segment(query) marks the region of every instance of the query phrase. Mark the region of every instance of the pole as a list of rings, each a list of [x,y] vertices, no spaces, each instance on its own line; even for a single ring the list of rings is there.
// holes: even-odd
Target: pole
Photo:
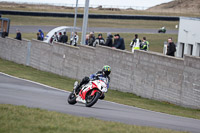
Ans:
[[[88,18],[89,4],[89,0],[85,0],[85,4],[84,13],[83,23],[82,28],[82,35],[81,44],[84,45],[85,45],[85,41],[87,29]]]
[[[72,33],[73,31],[73,35],[71,32],[71,37],[73,38],[72,43],[73,46],[74,44],[74,37],[75,31],[77,20],[77,16],[78,4],[78,0],[76,0],[75,14],[74,19],[74,25]]]

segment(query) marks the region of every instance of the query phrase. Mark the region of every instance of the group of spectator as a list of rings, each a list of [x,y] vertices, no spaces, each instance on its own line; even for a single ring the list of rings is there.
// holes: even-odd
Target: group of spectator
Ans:
[[[90,34],[86,35],[86,39],[85,44],[91,46],[95,47],[98,45],[106,46],[118,49],[125,50],[125,45],[124,40],[119,34],[115,34],[113,40],[113,36],[111,33],[107,33],[107,37],[106,40],[104,39],[102,34],[100,33],[96,39],[93,32],[90,32]],[[77,32],[72,33],[69,44],[68,42],[68,37],[66,33],[67,32],[59,32],[59,34],[58,35],[56,31],[53,36],[51,38],[50,42],[59,42],[72,45],[75,46],[77,46],[79,38]],[[147,37],[143,37],[142,40],[140,40],[138,34],[135,34],[135,37],[132,42],[131,40],[130,46],[132,49],[133,54],[134,52],[134,50],[141,50],[148,51],[149,49],[149,43],[146,38]],[[176,51],[176,46],[171,38],[168,39],[167,51],[166,55],[173,56],[175,56],[174,55]],[[44,34],[41,29],[39,29],[37,35],[37,39],[43,41],[44,39]],[[18,29],[16,29],[16,35],[15,39],[20,40],[22,40],[22,36],[20,30]],[[1,35],[2,38],[4,38],[9,35],[8,34],[4,28],[4,30]]]
[[[103,35],[100,33],[97,38],[95,38],[94,33],[95,32],[90,32],[90,34],[86,35],[86,39],[85,43],[86,45],[96,47],[98,45],[106,46],[118,49],[125,50],[125,46],[124,39],[120,37],[120,35],[119,34],[115,34],[114,37],[114,41],[113,39],[113,35],[110,33],[107,34],[106,42],[105,39],[104,40]]]
[[[60,32],[58,34],[56,31],[52,37],[51,36],[50,43],[55,42],[61,42],[66,44],[68,41],[68,35],[67,37],[66,32],[62,32],[64,33]]]
[[[135,34],[135,38],[133,40],[130,44],[130,46],[132,49],[132,53],[134,53],[134,50],[141,50],[148,51],[149,49],[149,43],[146,39],[146,37],[142,37],[144,38],[141,40],[139,38],[138,34]]]
[[[77,46],[79,37],[77,34],[77,32],[74,32],[73,34],[73,31],[70,39],[70,41],[68,44],[68,37],[66,33],[66,32],[61,33],[63,32],[61,32],[57,33],[56,31],[52,37],[51,36],[50,43],[57,42],[59,42],[72,45]]]

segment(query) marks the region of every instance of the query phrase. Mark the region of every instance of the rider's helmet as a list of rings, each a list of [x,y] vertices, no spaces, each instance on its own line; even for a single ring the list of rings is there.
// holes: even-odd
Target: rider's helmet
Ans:
[[[106,75],[108,76],[111,72],[111,67],[107,65],[103,66],[102,72]]]

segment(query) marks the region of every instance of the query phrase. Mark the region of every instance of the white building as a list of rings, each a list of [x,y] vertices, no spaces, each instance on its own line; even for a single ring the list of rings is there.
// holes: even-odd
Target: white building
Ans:
[[[179,28],[178,38],[177,49],[176,56],[179,57],[183,57],[184,54],[189,55],[197,56],[200,57],[200,19],[198,18],[192,18],[180,17]]]

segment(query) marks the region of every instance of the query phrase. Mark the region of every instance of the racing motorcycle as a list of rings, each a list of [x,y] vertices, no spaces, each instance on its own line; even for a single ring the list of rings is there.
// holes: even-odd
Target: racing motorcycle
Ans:
[[[166,29],[160,28],[158,31],[158,33],[166,33]]]
[[[94,105],[98,100],[99,99],[103,99],[104,97],[104,93],[106,93],[108,89],[107,88],[107,81],[104,81],[107,79],[102,80],[104,79],[94,79],[96,80],[88,81],[90,82],[86,84],[81,86],[81,88],[78,94],[76,94],[75,89],[78,84],[78,81],[75,82],[74,85],[73,91],[71,92],[68,98],[68,103],[73,105],[77,103],[77,102],[85,104],[86,107],[90,107]]]

